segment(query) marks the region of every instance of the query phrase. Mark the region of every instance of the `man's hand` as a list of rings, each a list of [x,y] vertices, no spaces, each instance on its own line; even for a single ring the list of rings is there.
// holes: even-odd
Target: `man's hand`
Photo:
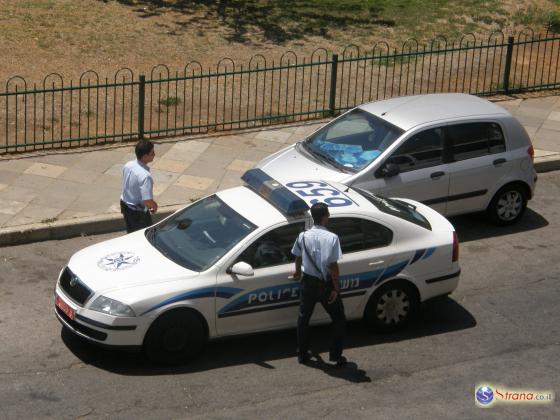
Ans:
[[[335,290],[332,290],[330,293],[329,298],[327,302],[329,304],[331,304],[335,302],[339,294],[339,291]]]
[[[155,213],[157,212],[158,207],[157,203],[153,200],[144,200],[144,205],[149,209],[150,213],[154,214]]]
[[[301,271],[297,271],[293,273],[292,273],[290,277],[295,281],[300,281],[302,275]]]

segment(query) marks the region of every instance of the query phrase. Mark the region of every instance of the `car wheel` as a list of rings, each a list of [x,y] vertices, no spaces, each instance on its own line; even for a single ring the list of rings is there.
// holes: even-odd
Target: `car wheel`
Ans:
[[[525,188],[519,185],[511,184],[500,189],[493,198],[488,207],[487,212],[491,220],[495,223],[503,226],[512,224],[518,221],[525,211],[527,204],[527,194]]]
[[[150,327],[146,335],[143,348],[146,355],[151,361],[160,364],[172,365],[184,363],[197,354],[202,350],[207,340],[207,332],[203,323],[195,313],[183,310],[176,310],[162,314]]]
[[[374,292],[367,305],[364,315],[364,319],[369,326],[377,330],[388,332],[395,331],[404,328],[417,313],[419,306],[419,300],[417,292],[411,285],[404,281],[400,280],[396,280],[382,286]]]

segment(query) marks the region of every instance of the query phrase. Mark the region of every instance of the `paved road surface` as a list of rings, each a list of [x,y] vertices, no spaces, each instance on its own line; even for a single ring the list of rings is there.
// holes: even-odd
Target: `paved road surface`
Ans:
[[[478,215],[454,219],[461,241],[461,261],[463,273],[459,289],[447,300],[427,308],[420,319],[406,332],[392,335],[372,335],[357,322],[349,326],[347,356],[352,363],[345,369],[299,366],[294,357],[295,334],[293,330],[214,342],[196,362],[180,368],[159,368],[151,366],[139,355],[103,350],[84,344],[63,332],[52,311],[54,282],[59,271],[73,252],[85,246],[112,237],[108,235],[0,249],[0,418],[194,418],[199,417],[222,418],[470,418],[483,415],[490,418],[560,418],[560,401],[545,407],[500,406],[484,410],[474,406],[474,388],[479,383],[499,384],[511,388],[551,389],[560,397],[560,250],[560,172],[543,174],[538,182],[538,193],[522,223],[512,228],[495,228]],[[313,329],[315,348],[325,356],[328,328]]]

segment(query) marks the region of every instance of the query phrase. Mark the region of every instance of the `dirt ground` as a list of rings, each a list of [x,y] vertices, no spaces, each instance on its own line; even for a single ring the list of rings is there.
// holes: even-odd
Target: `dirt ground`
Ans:
[[[250,25],[251,18],[247,16],[241,28],[238,20],[232,21],[227,14],[216,13],[207,5],[225,2],[175,1],[169,0],[147,1],[121,0],[0,0],[0,54],[2,58],[0,69],[0,84],[16,74],[25,78],[30,87],[34,82],[41,86],[46,75],[55,72],[61,74],[65,81],[77,80],[85,70],[95,70],[103,81],[106,76],[111,80],[118,69],[128,66],[135,74],[144,73],[149,78],[152,67],[160,63],[166,64],[172,72],[183,71],[184,65],[193,60],[199,61],[204,68],[215,66],[222,57],[230,57],[237,63],[247,64],[251,56],[258,54],[278,60],[282,53],[291,50],[302,56],[308,56],[318,47],[341,52],[344,46],[351,44],[369,48],[379,41],[386,41],[392,46],[400,46],[405,39],[413,36],[424,41],[440,33],[454,38],[462,33],[475,32],[485,40],[491,31],[498,30],[511,33],[526,25],[536,26],[538,31],[544,30],[543,21],[552,13],[560,13],[559,0],[503,0],[499,1],[467,0],[435,0],[431,3],[423,0],[384,2],[380,0],[372,2],[391,5],[377,11],[376,19],[338,20],[323,10],[326,21],[310,20],[305,29],[283,38],[276,33],[270,34],[266,26]],[[225,1],[233,7],[229,13],[246,13],[235,9],[240,1]],[[421,8],[422,4],[433,4],[432,8]],[[412,4],[414,9],[405,9],[405,4]]]

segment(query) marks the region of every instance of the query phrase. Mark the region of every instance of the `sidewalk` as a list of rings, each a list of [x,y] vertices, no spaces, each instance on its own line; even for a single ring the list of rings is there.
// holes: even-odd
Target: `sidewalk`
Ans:
[[[124,226],[119,210],[122,165],[133,157],[134,142],[94,148],[84,148],[66,151],[39,152],[32,154],[0,157],[0,246],[121,230]],[[326,122],[322,120],[268,129],[248,130],[218,135],[193,136],[155,141],[156,158],[151,165],[154,182],[155,199],[160,206],[159,218],[165,216],[195,199],[213,192],[241,184],[240,175],[265,156],[299,140]],[[560,169],[560,95],[536,98],[507,100],[498,103],[516,116],[527,129],[535,148],[535,162],[539,171]]]

